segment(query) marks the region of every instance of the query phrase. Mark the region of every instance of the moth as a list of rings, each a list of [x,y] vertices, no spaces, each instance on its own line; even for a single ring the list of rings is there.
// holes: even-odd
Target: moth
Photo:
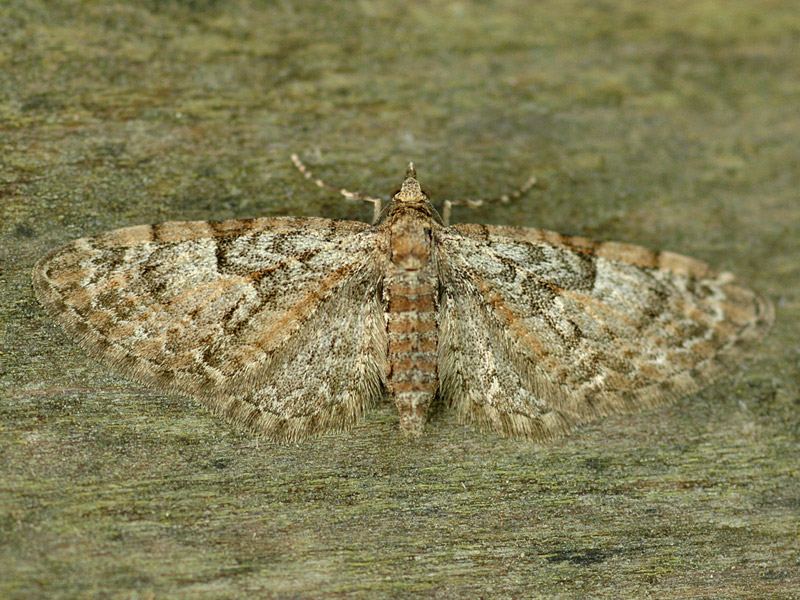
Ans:
[[[652,408],[701,388],[736,362],[746,346],[764,335],[773,321],[773,305],[734,279],[691,257],[615,242],[602,242],[525,227],[448,224],[451,203],[445,203],[444,220],[434,209],[410,165],[400,188],[383,211],[379,200],[340,190],[343,195],[375,203],[375,223],[291,217],[165,223],[124,228],[73,241],[45,255],[33,268],[33,288],[43,308],[96,359],[152,387],[196,398],[213,413],[268,439],[290,441],[350,427],[385,394],[395,402],[402,432],[419,437],[434,402],[457,411],[460,421],[505,435],[540,441],[562,435],[578,424],[607,414]],[[292,158],[307,178],[314,179],[297,157]]]

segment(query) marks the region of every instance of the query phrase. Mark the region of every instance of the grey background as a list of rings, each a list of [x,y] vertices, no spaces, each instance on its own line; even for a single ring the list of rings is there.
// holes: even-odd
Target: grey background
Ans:
[[[12,2],[0,5],[0,595],[4,598],[476,597],[491,598],[800,598],[798,332],[800,17],[795,1],[606,2],[555,1],[349,2]],[[343,201],[303,181],[288,159],[299,152],[319,175],[339,185],[385,196],[400,180],[410,159],[434,200],[502,194],[536,173],[545,185],[514,204],[456,211],[454,220],[531,226],[679,251],[733,272],[776,302],[776,327],[737,373],[667,409],[604,419],[546,446],[506,440],[460,427],[449,414],[437,416],[418,442],[399,436],[394,409],[381,405],[350,433],[284,447],[257,440],[212,417],[191,400],[155,392],[116,375],[90,359],[41,311],[30,288],[30,268],[46,250],[75,238],[122,226],[169,220],[212,219],[287,214],[368,220],[371,207]]]

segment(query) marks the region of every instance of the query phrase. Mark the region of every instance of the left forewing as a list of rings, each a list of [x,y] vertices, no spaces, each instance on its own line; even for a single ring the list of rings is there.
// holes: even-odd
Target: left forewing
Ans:
[[[380,393],[386,366],[385,323],[379,293],[381,275],[376,262],[381,249],[375,230],[362,223],[289,217],[217,222],[177,222],[123,229],[72,242],[44,256],[33,270],[33,284],[40,302],[93,356],[128,375],[165,390],[192,395],[218,415],[276,440],[290,440],[352,425]]]
[[[772,304],[739,284],[728,273],[716,274],[700,261],[672,253],[657,253],[638,246],[608,242],[601,243],[528,228],[459,225],[440,231],[437,260],[442,286],[440,314],[440,374],[444,399],[457,407],[462,418],[507,434],[541,439],[564,433],[577,423],[614,412],[629,412],[661,404],[703,386],[723,371],[737,357],[745,344],[762,336],[772,322]]]

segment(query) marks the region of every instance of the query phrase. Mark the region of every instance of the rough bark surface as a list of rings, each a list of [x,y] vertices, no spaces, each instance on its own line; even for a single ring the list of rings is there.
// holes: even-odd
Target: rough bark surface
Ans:
[[[0,429],[0,598],[281,598],[306,597],[523,598],[797,598],[800,587],[800,466],[797,321],[800,314],[797,141],[800,133],[796,96],[800,62],[795,43],[800,24],[795,2],[733,2],[580,4],[559,2],[361,3],[227,3],[154,1],[143,3],[6,2],[0,11]],[[116,375],[91,359],[40,309],[30,284],[31,268],[46,252],[69,241],[120,227],[177,220],[219,220],[289,215],[370,221],[371,209],[322,192],[298,175],[288,159],[298,151],[321,178],[375,195],[389,191],[408,161],[415,160],[434,199],[492,196],[510,191],[535,172],[547,186],[511,203],[455,210],[454,221],[527,226],[675,251],[731,272],[775,303],[775,328],[737,373],[666,408],[602,419],[546,445],[509,440],[459,426],[454,414],[434,411],[421,438],[399,436],[397,410],[388,404],[373,411],[353,430],[292,445],[265,444],[213,417],[190,399],[157,392]]]

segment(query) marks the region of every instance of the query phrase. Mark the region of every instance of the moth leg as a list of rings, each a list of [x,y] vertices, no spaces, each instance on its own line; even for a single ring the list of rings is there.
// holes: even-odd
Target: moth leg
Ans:
[[[453,206],[467,206],[471,208],[475,208],[485,204],[502,203],[504,204],[519,198],[534,186],[537,182],[537,177],[534,175],[527,180],[516,190],[511,193],[492,198],[486,199],[450,200],[445,200],[442,213],[443,224],[448,227],[450,223],[450,218]]]
[[[330,190],[337,192],[345,198],[349,200],[362,201],[372,203],[374,212],[373,217],[373,224],[377,222],[382,209],[382,203],[381,199],[368,196],[359,192],[354,192],[328,184],[322,180],[314,177],[312,173],[300,159],[297,154],[291,154],[291,160],[295,166],[305,178],[311,181],[320,188]]]

